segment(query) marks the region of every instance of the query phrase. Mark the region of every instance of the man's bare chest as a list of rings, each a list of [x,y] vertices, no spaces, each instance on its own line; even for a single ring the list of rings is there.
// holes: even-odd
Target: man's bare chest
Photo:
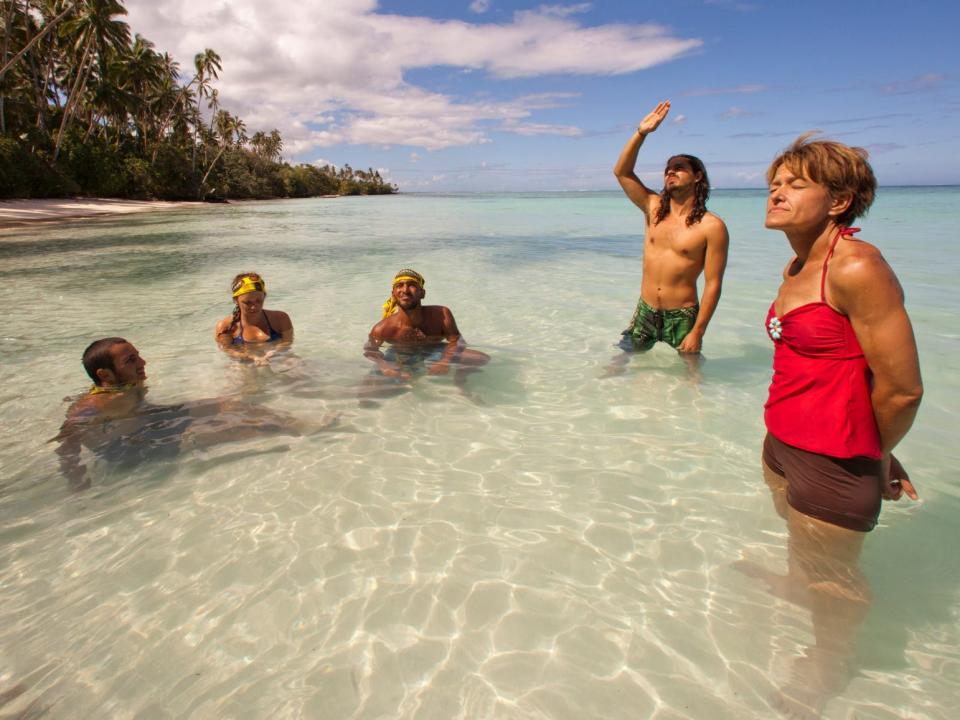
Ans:
[[[645,253],[651,256],[661,256],[672,255],[692,260],[703,259],[706,247],[706,241],[701,233],[685,228],[654,227],[649,230],[645,242]]]
[[[416,344],[436,342],[443,337],[443,333],[442,326],[435,326],[429,323],[417,326],[407,325],[396,327],[386,335],[385,341],[396,344]]]

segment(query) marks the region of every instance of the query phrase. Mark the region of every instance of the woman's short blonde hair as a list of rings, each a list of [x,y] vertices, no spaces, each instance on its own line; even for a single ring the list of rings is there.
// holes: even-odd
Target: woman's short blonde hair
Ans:
[[[767,172],[767,179],[770,183],[781,165],[796,175],[804,177],[826,188],[833,197],[851,196],[851,204],[838,219],[839,224],[848,225],[857,218],[865,215],[875,197],[877,182],[872,168],[867,160],[869,154],[865,149],[827,140],[811,140],[812,133],[803,134],[789,147],[774,159]]]

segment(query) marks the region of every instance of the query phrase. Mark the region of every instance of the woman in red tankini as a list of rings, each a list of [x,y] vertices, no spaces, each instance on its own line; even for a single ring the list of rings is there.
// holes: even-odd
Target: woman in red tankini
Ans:
[[[855,237],[852,222],[865,213],[874,199],[876,180],[864,150],[829,141],[809,141],[803,136],[769,166],[766,227],[783,231],[795,254],[785,268],[780,289],[766,316],[765,329],[774,346],[774,374],[764,412],[768,432],[763,447],[764,471],[778,510],[787,520],[789,531],[789,574],[773,584],[786,595],[811,607],[816,641],[794,665],[794,676],[777,700],[789,713],[817,715],[827,699],[847,685],[853,637],[869,606],[869,589],[857,565],[863,538],[876,523],[882,499],[917,498],[909,478],[891,452],[911,427],[923,394],[916,346],[899,281],[876,247]]]

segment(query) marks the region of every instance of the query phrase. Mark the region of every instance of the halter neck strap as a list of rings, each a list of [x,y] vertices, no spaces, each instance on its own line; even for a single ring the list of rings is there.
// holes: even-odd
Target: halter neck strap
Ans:
[[[825,303],[825,283],[828,264],[834,252],[836,245],[841,237],[851,237],[856,233],[860,231],[860,228],[854,227],[841,226],[838,230],[833,239],[824,261],[821,274],[820,291],[820,301]]]

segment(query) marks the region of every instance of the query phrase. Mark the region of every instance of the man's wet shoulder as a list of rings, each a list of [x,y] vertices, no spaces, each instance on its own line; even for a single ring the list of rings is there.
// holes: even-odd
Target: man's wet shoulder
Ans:
[[[369,336],[375,339],[383,339],[384,334],[389,331],[390,327],[395,327],[397,323],[397,316],[394,314],[380,320],[371,329]]]
[[[389,338],[392,334],[397,332],[402,326],[400,313],[398,312],[383,319],[375,325],[371,331],[371,337],[378,338],[384,340]]]
[[[426,315],[433,317],[441,317],[452,314],[450,310],[447,306],[437,305],[429,305],[427,306],[422,306]]]

